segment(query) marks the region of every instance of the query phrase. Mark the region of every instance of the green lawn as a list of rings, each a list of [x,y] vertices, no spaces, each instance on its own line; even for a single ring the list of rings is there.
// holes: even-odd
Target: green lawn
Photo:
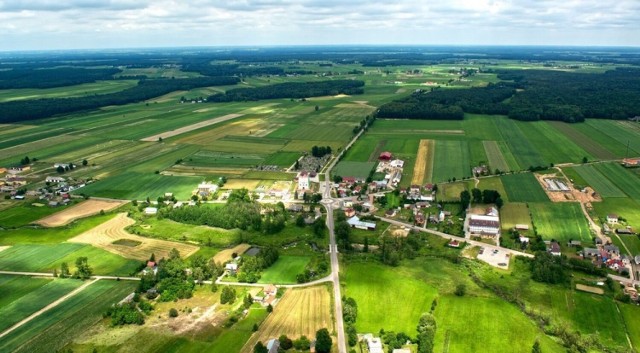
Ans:
[[[511,174],[502,176],[501,179],[508,196],[509,201],[514,202],[538,202],[549,201],[548,197],[532,173],[519,173],[517,174]]]
[[[266,309],[261,307],[259,308],[254,305],[249,311],[249,315],[229,329],[225,331],[211,343],[208,346],[207,352],[216,353],[239,352],[246,342],[251,336],[253,332],[253,325],[262,323],[267,315]]]
[[[525,353],[531,352],[531,348],[536,339],[540,340],[542,352],[566,352],[562,346],[543,334],[532,321],[512,305],[498,298],[481,298],[469,296],[461,297],[448,295],[440,297],[435,313],[437,328],[434,346],[434,352],[464,353],[468,352]]]
[[[358,315],[356,326],[359,332],[368,332],[377,333],[382,328],[413,335],[420,316],[423,312],[428,312],[434,299],[437,295],[437,289],[413,277],[411,270],[404,267],[394,268],[371,262],[369,263],[350,263],[343,266],[343,276],[340,283],[346,287],[344,295],[355,298],[358,306]]]
[[[304,271],[305,267],[310,260],[310,257],[306,256],[299,256],[281,255],[277,261],[270,267],[263,271],[259,283],[286,284],[290,284],[297,283],[296,276]]]
[[[590,242],[592,238],[588,224],[580,208],[579,204],[575,203],[553,203],[547,202],[545,203],[529,203],[529,208],[532,214],[533,222],[539,235],[546,240],[556,239],[554,240],[565,242],[571,239]]]

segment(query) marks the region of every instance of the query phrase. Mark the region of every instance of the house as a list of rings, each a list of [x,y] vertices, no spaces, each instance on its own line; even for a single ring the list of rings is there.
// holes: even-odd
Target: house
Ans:
[[[392,155],[391,152],[385,151],[380,154],[379,159],[381,161],[390,161],[392,159]]]
[[[53,176],[47,176],[45,180],[45,182],[50,183],[60,183],[65,181],[65,178],[61,177]]]
[[[348,218],[355,216],[356,212],[353,208],[346,208],[344,211],[346,217],[350,217]]]
[[[429,202],[416,202],[415,205],[416,208],[427,208],[431,206]]]
[[[382,345],[381,339],[377,337],[375,337],[371,334],[365,334],[364,337],[365,341],[366,341],[369,352],[370,353],[384,353]]]
[[[164,194],[164,198],[166,199],[170,199],[173,198],[173,193],[169,192],[165,192]]]
[[[309,173],[305,171],[301,171],[298,175],[297,177],[298,183],[298,188],[299,190],[310,189],[310,184]]]
[[[296,212],[301,212],[303,210],[303,206],[299,204],[290,204],[288,208],[289,211]]]
[[[453,241],[450,241],[447,245],[450,247],[454,248],[458,248],[460,247],[460,243],[456,240],[451,240]]]
[[[343,177],[342,180],[346,185],[350,186],[356,183],[356,179],[355,177],[347,176],[348,177]]]
[[[361,229],[366,230],[375,230],[376,226],[376,224],[372,222],[365,222],[360,220],[359,217],[355,216],[347,220],[347,223],[353,228]]]
[[[18,173],[25,171],[29,171],[31,168],[31,166],[27,165],[23,165],[25,166],[18,166],[9,168],[8,172],[13,174]]]
[[[566,246],[571,247],[576,247],[581,246],[581,241],[576,240],[572,240],[566,244],[568,245]]]
[[[618,247],[614,245],[606,245],[602,248],[608,253],[610,257],[614,256],[618,256],[620,255],[620,251]]]
[[[632,235],[634,234],[633,230],[629,227],[625,228],[620,228],[615,230],[616,234],[625,235]]]
[[[235,275],[237,272],[238,268],[238,264],[236,263],[229,263],[225,265],[225,270],[231,275]]]
[[[608,214],[607,217],[607,223],[612,224],[617,224],[619,220],[619,219],[618,215],[614,214]]]
[[[277,293],[277,288],[275,285],[271,284],[267,285],[268,286],[263,287],[263,291],[265,296],[275,296]]]
[[[156,215],[158,211],[158,208],[154,207],[147,207],[144,209],[144,213],[148,215]]]
[[[197,190],[198,194],[202,196],[207,196],[214,193],[218,190],[218,185],[210,182],[203,182],[198,185]]]
[[[73,164],[65,163],[55,163],[54,166],[56,169],[60,167],[64,168],[65,170],[70,169],[70,168],[72,165]],[[75,165],[72,166],[75,167]]]
[[[280,343],[278,339],[272,339],[270,340],[269,340],[266,346],[268,353],[277,353],[279,349],[280,345]]]
[[[547,250],[550,254],[555,256],[559,256],[561,255],[561,251],[560,247],[558,243],[554,241],[555,242],[551,242],[548,247]]]
[[[390,209],[386,211],[385,212],[385,216],[388,217],[394,217],[396,214],[396,210],[394,209]]]
[[[417,214],[416,214],[414,218],[415,222],[415,224],[419,226],[423,226],[425,223],[425,218],[423,214],[419,213]]]
[[[530,243],[530,239],[529,237],[521,236],[519,238],[520,243],[528,243],[526,244]]]
[[[411,185],[409,191],[411,193],[418,193],[419,195],[420,191],[420,187],[421,186],[413,184],[415,185]]]
[[[622,162],[623,166],[628,167],[636,167],[640,166],[640,158],[624,158]]]
[[[394,168],[403,168],[404,164],[404,162],[403,160],[395,159],[390,162],[389,165]]]
[[[529,229],[529,225],[525,224],[516,224],[514,228],[519,231],[528,231]]]

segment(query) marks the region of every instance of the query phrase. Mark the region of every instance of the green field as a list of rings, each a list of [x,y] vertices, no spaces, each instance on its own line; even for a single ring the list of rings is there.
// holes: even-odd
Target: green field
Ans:
[[[102,315],[108,306],[118,302],[134,290],[136,283],[132,282],[104,281],[98,281],[54,308],[17,329],[0,341],[0,351],[7,352],[27,352],[31,353],[48,352],[54,352],[63,347],[91,326],[102,319]]]
[[[573,168],[585,182],[603,197],[607,198],[626,197],[626,194],[607,178],[608,172],[606,175],[600,172],[596,165],[581,165]]]
[[[595,211],[595,216],[600,218],[601,221],[605,221],[607,215],[612,213],[620,216],[626,219],[629,225],[636,229],[640,228],[640,212],[637,211],[640,209],[640,202],[629,198],[608,198],[600,202],[591,203]]]
[[[421,313],[429,311],[432,301],[437,295],[437,290],[428,284],[415,280],[411,271],[404,267],[398,268],[393,268],[375,263],[350,263],[345,266],[345,273],[340,282],[347,287],[344,295],[354,298],[358,305],[358,315],[356,326],[359,332],[378,332],[382,328],[399,332],[413,333]]]
[[[529,210],[526,203],[509,202],[504,205],[500,210],[501,225],[503,230],[508,230],[514,228],[516,224],[524,224],[529,226],[529,229],[532,229],[532,225],[531,218],[529,214]]]
[[[435,143],[434,161],[433,170],[433,182],[442,182],[454,178],[460,179],[471,176],[471,167],[469,159],[469,148],[467,142],[461,141],[437,140]]]
[[[369,175],[372,169],[375,167],[376,163],[372,162],[360,162],[344,161],[340,161],[333,170],[333,174],[336,175],[346,177],[353,177],[366,179]]]
[[[596,164],[595,167],[598,171],[609,179],[615,186],[621,190],[631,198],[640,202],[640,178],[636,175],[618,164],[612,163],[604,163],[602,164]]]
[[[549,201],[548,197],[535,177],[532,173],[521,173],[515,174],[505,175],[501,177],[503,184],[508,196],[508,199],[512,202],[540,202]]]
[[[49,207],[47,202],[40,203],[43,206],[33,206],[33,203],[27,201],[13,207],[0,211],[0,226],[5,227],[19,227],[33,222],[69,207],[70,206],[53,207]]]
[[[546,240],[555,240],[561,242],[566,242],[570,240],[580,240],[584,242],[590,242],[592,237],[588,224],[580,208],[580,205],[576,203],[552,203],[548,202],[542,203],[532,203],[528,203],[532,216],[533,222],[538,234]]]
[[[493,170],[498,169],[501,171],[510,171],[511,169],[500,149],[500,147],[496,141],[483,141],[483,146],[488,159],[488,166]]]
[[[299,256],[281,255],[277,261],[271,266],[262,272],[262,275],[258,283],[281,284],[290,284],[297,283],[296,276],[304,271],[305,267],[310,262],[310,257],[306,256]]]
[[[117,176],[98,181],[83,188],[77,190],[77,192],[96,197],[107,197],[119,199],[130,199],[143,200],[148,197],[154,200],[158,197],[163,195],[167,192],[172,192],[177,199],[182,200],[188,199],[199,183],[203,181],[203,177],[177,176],[171,176],[159,175],[151,173],[145,174],[130,172],[126,172]]]

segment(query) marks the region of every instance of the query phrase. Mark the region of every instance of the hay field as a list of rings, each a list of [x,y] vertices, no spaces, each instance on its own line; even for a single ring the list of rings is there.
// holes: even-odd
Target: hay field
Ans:
[[[106,212],[119,207],[129,202],[127,201],[118,201],[96,200],[92,199],[80,203],[64,210],[53,214],[37,221],[34,223],[47,227],[57,227],[66,225],[77,219],[94,215],[100,213],[101,210]]]
[[[266,343],[269,339],[278,337],[283,334],[285,334],[292,339],[298,339],[302,334],[310,338],[315,337],[316,331],[322,328],[328,328],[331,332],[333,328],[330,312],[331,305],[329,292],[325,286],[314,287],[301,289],[291,289],[286,292],[274,310],[260,326],[258,331],[252,335],[242,349],[241,353],[251,353],[255,344],[259,341]]]
[[[152,253],[155,254],[156,259],[168,258],[170,250],[175,248],[179,251],[181,256],[185,258],[193,254],[200,249],[197,246],[163,240],[153,239],[131,234],[126,231],[125,228],[135,223],[134,219],[129,218],[126,213],[119,213],[117,216],[75,237],[68,240],[70,242],[90,244],[126,258],[129,258],[143,261],[148,259]],[[132,246],[113,244],[119,240],[130,240],[141,244]]]
[[[434,140],[428,140],[424,139],[420,141],[415,164],[414,167],[412,180],[412,184],[417,185],[422,185],[425,180],[431,180],[431,177],[433,164]]]
[[[159,138],[165,139],[171,137],[212,125],[236,118],[244,115],[242,114],[230,114],[220,117],[214,118],[190,125],[186,126],[173,130],[165,132],[151,136],[141,139],[141,141],[152,142],[158,141]]]
[[[232,260],[232,254],[235,253],[239,255],[240,255],[247,251],[251,246],[252,245],[246,244],[240,244],[230,249],[227,249],[223,250],[216,254],[213,258],[214,262],[223,264],[228,261]]]

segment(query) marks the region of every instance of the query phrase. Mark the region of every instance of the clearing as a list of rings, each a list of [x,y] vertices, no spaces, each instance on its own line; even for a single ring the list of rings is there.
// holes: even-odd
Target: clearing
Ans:
[[[126,231],[125,228],[134,224],[134,220],[128,217],[126,213],[119,213],[117,216],[67,241],[72,242],[90,244],[126,258],[130,258],[142,261],[147,260],[153,253],[157,259],[165,258],[169,258],[169,252],[174,248],[178,250],[183,258],[188,257],[199,250],[198,246],[164,240],[152,239],[131,234]],[[114,244],[116,241],[129,240],[141,243],[137,246],[130,246]]]
[[[291,289],[286,292],[274,309],[274,310],[260,326],[258,331],[250,338],[244,346],[241,353],[251,353],[255,344],[259,341],[266,343],[270,339],[285,334],[292,339],[296,339],[302,335],[305,335],[310,338],[315,337],[316,331],[322,328],[328,328],[331,333],[333,324],[330,312],[331,305],[330,296],[330,292],[326,286],[317,286],[315,287],[300,289]]]
[[[213,257],[214,262],[217,263],[223,264],[231,260],[232,260],[232,254],[242,255],[252,246],[248,244],[240,244],[230,249],[226,249],[219,252]]]
[[[243,116],[245,114],[229,114],[227,115],[207,120],[180,128],[172,130],[151,136],[141,139],[141,141],[149,142],[153,142],[157,141],[161,138],[164,139],[182,134],[188,132],[219,123]]]
[[[128,201],[106,200],[97,200],[91,199],[78,204],[49,216],[41,219],[35,222],[36,223],[46,227],[57,227],[66,225],[77,219],[94,215],[99,213],[102,211],[106,212],[119,207],[129,202]]]

